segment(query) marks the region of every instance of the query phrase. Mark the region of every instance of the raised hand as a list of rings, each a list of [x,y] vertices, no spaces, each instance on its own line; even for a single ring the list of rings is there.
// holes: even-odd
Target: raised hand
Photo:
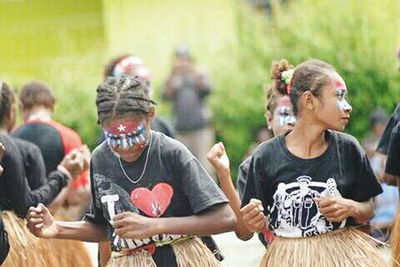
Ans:
[[[87,170],[89,166],[90,157],[90,153],[86,145],[85,145],[81,147],[82,148],[72,150],[66,155],[64,157],[60,165],[66,169],[70,173],[72,177],[76,177],[78,175],[82,172]]]
[[[59,233],[55,220],[49,211],[44,205],[40,203],[37,207],[30,207],[28,212],[27,219],[27,226],[31,232],[33,234],[38,237],[45,238],[54,238]]]
[[[253,198],[250,201],[247,205],[242,208],[240,212],[242,217],[243,222],[247,229],[251,231],[252,232],[260,232],[262,231],[267,227],[266,218],[263,212],[264,210],[263,206],[261,201]]]
[[[230,162],[228,157],[224,146],[222,142],[219,142],[212,147],[207,154],[207,158],[209,161],[213,166],[217,172],[218,173],[225,172],[229,172],[230,168]]]

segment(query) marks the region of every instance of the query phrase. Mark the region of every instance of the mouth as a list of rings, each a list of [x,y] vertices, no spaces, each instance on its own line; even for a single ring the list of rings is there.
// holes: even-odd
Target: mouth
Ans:
[[[346,122],[348,122],[350,118],[351,117],[344,117],[340,119],[343,120]]]

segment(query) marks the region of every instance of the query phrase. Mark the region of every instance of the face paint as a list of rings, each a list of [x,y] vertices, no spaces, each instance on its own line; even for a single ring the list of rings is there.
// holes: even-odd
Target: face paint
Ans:
[[[346,98],[347,94],[347,90],[343,88],[338,88],[336,89],[337,105],[338,109],[342,111],[347,111],[351,110],[351,105],[347,102]]]
[[[292,111],[289,107],[285,106],[283,106],[278,108],[278,125],[281,127],[283,127],[287,125],[293,125],[296,123],[296,119],[292,112]]]
[[[137,125],[136,123],[130,122],[125,123],[121,123],[117,125],[111,125],[109,131],[104,131],[105,135],[108,145],[114,148],[129,148],[138,145],[142,148],[146,145],[147,138],[146,135],[147,135],[145,127],[141,124]]]

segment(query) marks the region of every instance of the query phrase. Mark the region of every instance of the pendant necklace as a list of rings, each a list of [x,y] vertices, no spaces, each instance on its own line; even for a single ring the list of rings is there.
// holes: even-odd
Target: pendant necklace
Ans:
[[[145,173],[147,167],[149,156],[150,151],[152,142],[152,135],[150,132],[150,139],[148,149],[146,156],[146,157],[143,169],[141,174],[139,178],[136,180],[131,179],[130,177],[125,170],[121,161],[120,155],[119,157],[118,155],[118,159],[120,167],[126,179],[127,178],[131,183],[135,184],[139,182],[143,177]]]

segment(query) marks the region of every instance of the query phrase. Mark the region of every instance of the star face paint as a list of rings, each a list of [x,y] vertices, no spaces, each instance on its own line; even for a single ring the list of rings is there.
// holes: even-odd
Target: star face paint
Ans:
[[[146,143],[147,139],[146,129],[142,123],[136,124],[138,123],[128,121],[123,123],[119,122],[110,125],[109,131],[104,131],[105,137],[109,146],[113,148],[124,148],[122,149],[130,148],[138,144],[140,147],[144,147]]]

